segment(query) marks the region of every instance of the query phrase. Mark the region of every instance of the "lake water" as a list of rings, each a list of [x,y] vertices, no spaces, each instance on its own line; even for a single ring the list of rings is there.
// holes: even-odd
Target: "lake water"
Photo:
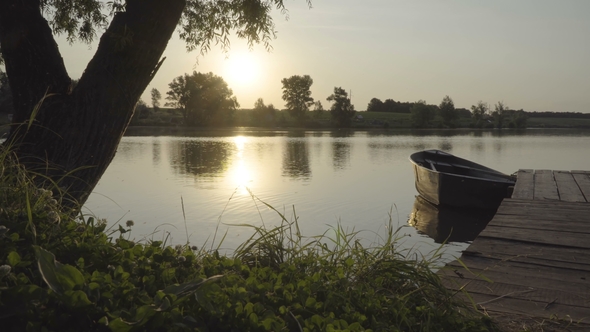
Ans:
[[[115,158],[86,204],[84,212],[108,220],[110,224],[134,220],[131,238],[161,240],[168,237],[168,243],[190,243],[197,246],[216,246],[227,231],[220,249],[230,251],[252,235],[252,228],[234,225],[248,225],[272,227],[280,224],[281,217],[263,203],[269,204],[291,221],[297,219],[303,235],[310,236],[326,233],[329,237],[338,225],[349,231],[361,231],[358,235],[365,244],[373,243],[386,232],[391,217],[394,228],[401,227],[401,246],[426,255],[440,245],[408,224],[416,198],[413,172],[408,158],[411,153],[424,149],[440,149],[509,174],[521,169],[590,170],[590,132],[569,130],[485,131],[456,130],[452,131],[363,131],[229,130],[173,132],[168,129],[141,129],[131,128],[121,142]],[[457,256],[469,245],[460,241],[444,245],[445,258]]]

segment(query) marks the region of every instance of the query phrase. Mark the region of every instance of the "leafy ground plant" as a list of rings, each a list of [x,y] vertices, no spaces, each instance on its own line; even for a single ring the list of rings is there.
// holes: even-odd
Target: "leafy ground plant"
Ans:
[[[5,155],[0,161],[2,176],[0,184],[0,325],[4,331],[306,331],[488,331],[496,329],[489,319],[456,300],[441,284],[428,261],[407,258],[398,251],[395,230],[391,228],[378,245],[364,247],[354,232],[348,233],[337,226],[330,237],[324,235],[305,237],[300,234],[297,222],[290,222],[277,212],[283,223],[273,229],[254,228],[255,234],[230,255],[187,245],[167,246],[160,241],[135,242],[126,238],[132,222],[113,230],[106,228],[106,221],[93,218],[72,217],[61,212],[59,192],[36,188],[29,174]]]

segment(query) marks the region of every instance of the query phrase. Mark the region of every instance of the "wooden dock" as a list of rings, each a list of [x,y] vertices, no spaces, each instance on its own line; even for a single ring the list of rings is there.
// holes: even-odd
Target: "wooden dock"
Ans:
[[[452,290],[465,290],[481,310],[485,310],[490,316],[517,315],[535,319],[560,319],[582,322],[584,332],[590,328],[590,171],[519,170],[512,198],[504,200],[490,223],[463,253],[459,261],[452,261],[439,271],[446,286]]]

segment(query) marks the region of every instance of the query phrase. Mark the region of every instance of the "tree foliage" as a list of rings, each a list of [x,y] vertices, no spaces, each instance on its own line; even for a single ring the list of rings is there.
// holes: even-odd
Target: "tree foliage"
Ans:
[[[184,0],[184,8],[178,24],[180,38],[185,41],[188,50],[199,50],[202,54],[211,49],[211,44],[220,45],[225,51],[230,47],[229,35],[232,30],[240,38],[245,38],[250,47],[261,42],[267,49],[271,48],[270,41],[276,37],[275,25],[271,13],[274,8],[285,14],[287,13],[283,0],[259,0],[255,1],[233,0]],[[97,35],[97,31],[107,28],[111,18],[118,13],[125,12],[129,6],[137,5],[137,1],[129,0],[114,0],[105,2],[100,0],[43,0],[38,2],[40,10],[45,13],[54,34],[64,34],[69,42],[74,42],[78,40],[85,42],[92,42]],[[308,4],[311,8],[311,1],[307,0]]]
[[[494,120],[494,125],[499,129],[503,128],[505,124],[506,119],[508,111],[508,107],[504,105],[503,101],[499,101],[494,107],[495,107],[494,111],[491,112],[491,115]]]
[[[384,112],[384,104],[380,99],[376,98],[372,98],[367,106],[366,112]]]
[[[512,110],[508,111],[509,117],[508,123],[508,127],[511,128],[523,129],[527,127],[528,113],[521,109],[516,111]]]
[[[222,77],[217,76],[212,73],[203,73],[193,72],[191,75],[187,74],[175,78],[169,85],[169,90],[166,99],[170,101],[165,105],[175,107],[181,110],[186,125],[193,126],[199,126],[220,125],[227,124],[236,108],[239,107],[237,100],[232,91]]]
[[[441,116],[443,120],[443,124],[448,127],[455,127],[455,122],[458,118],[458,114],[455,108],[453,100],[447,95],[443,99],[439,107],[439,111]]]
[[[282,98],[286,103],[286,107],[290,114],[292,116],[297,119],[300,124],[303,124],[310,106],[314,104],[314,100],[311,96],[311,92],[310,88],[313,83],[312,78],[308,75],[294,75],[290,77],[282,79],[281,84],[282,82],[283,88]]]
[[[433,109],[423,100],[418,100],[420,101],[415,102],[411,109],[411,120],[413,127],[420,128],[425,128],[430,126],[433,119],[434,119],[435,113]]]
[[[473,125],[476,127],[484,127],[484,118],[489,112],[489,108],[488,104],[481,101],[480,101],[476,104],[478,105],[473,105],[471,106]]]
[[[67,190],[71,208],[79,207],[86,200],[114,157],[121,138],[132,118],[137,102],[163,63],[162,55],[174,31],[179,31],[180,38],[186,42],[187,49],[205,52],[214,44],[226,50],[229,46],[229,35],[234,33],[251,45],[261,43],[270,49],[270,40],[275,37],[275,27],[271,15],[276,8],[286,14],[283,0],[111,0],[2,0],[0,4],[0,38],[1,52],[12,93],[14,110],[13,124],[6,141],[15,146],[14,152],[19,161],[29,169],[39,171],[39,185],[57,184]],[[54,36],[61,33],[71,42],[80,41],[89,42],[100,36],[96,52],[77,85],[73,85]]]
[[[332,118],[336,123],[338,127],[350,127],[355,111],[350,99],[346,91],[340,87],[334,87],[334,93],[327,98],[327,100],[333,103],[330,109],[331,114]]]
[[[276,117],[277,109],[271,104],[265,106],[264,101],[262,98],[258,98],[254,106],[253,113],[256,126],[274,126],[276,121]]]
[[[317,100],[319,101],[314,102],[313,107],[314,105],[313,114],[314,112],[314,117],[319,119],[320,118],[321,118],[323,113],[325,110],[321,102],[321,101]]]
[[[410,113],[410,110],[414,103],[406,102],[398,102],[392,99],[386,99],[384,102],[377,98],[372,98],[367,107],[366,111],[371,112],[381,112],[404,113]]]
[[[158,110],[160,106],[160,101],[162,97],[161,94],[158,89],[154,88],[151,91],[151,98],[152,106],[154,110]]]

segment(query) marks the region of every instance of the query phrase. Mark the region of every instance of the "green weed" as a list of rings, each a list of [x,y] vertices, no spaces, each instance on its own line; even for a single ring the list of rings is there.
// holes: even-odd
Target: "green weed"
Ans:
[[[167,246],[164,241],[146,240],[139,243],[128,239],[133,222],[108,230],[106,221],[88,217],[74,217],[61,211],[59,193],[37,188],[23,168],[0,155],[0,315],[0,325],[4,331],[334,331],[488,331],[494,329],[490,320],[458,301],[444,288],[431,268],[432,261],[412,259],[397,249],[399,234],[390,224],[386,235],[370,247],[363,246],[355,231],[348,232],[339,225],[322,235],[306,237],[300,233],[297,218],[290,222],[275,209],[282,223],[274,228],[247,226],[254,228],[254,234],[230,255],[221,255],[218,250],[186,245]]]

